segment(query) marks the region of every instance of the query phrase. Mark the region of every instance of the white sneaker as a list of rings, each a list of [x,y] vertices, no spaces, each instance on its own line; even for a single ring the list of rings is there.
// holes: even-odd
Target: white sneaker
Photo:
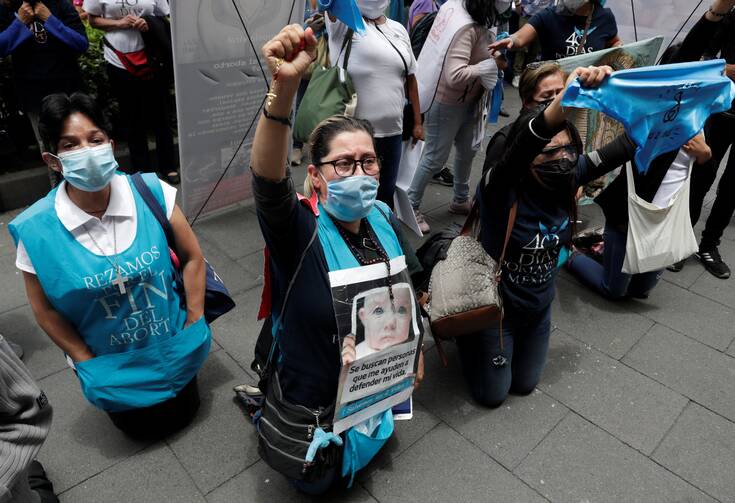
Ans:
[[[290,164],[293,166],[298,166],[300,165],[302,161],[303,153],[301,148],[293,148],[290,158]]]
[[[414,209],[414,214],[418,225],[420,230],[424,234],[430,233],[430,227],[423,214],[418,210]]]
[[[520,83],[520,77],[521,76],[517,75],[513,77],[512,81],[512,85],[514,88],[518,88]]]

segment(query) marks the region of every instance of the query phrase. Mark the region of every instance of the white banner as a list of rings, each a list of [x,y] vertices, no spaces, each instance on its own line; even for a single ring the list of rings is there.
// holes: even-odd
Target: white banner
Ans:
[[[260,108],[269,86],[259,65],[260,47],[287,24],[303,20],[304,0],[177,0],[171,3],[172,31],[174,52],[183,211],[190,218],[199,212],[225,170],[226,174],[204,209],[203,215],[251,198],[249,162],[251,145]]]
[[[684,24],[687,17],[694,11],[694,13],[679,34],[676,41],[681,41],[691,28],[701,17],[712,3],[710,0],[704,1],[695,11],[695,6],[699,3],[692,0],[633,0],[632,5],[630,0],[607,0],[606,7],[611,7],[616,19],[620,37],[625,43],[636,42],[635,34],[637,28],[637,40],[642,40],[660,35],[664,37],[662,51],[668,46],[672,39]],[[636,29],[634,29],[634,13],[635,15],[635,25]]]

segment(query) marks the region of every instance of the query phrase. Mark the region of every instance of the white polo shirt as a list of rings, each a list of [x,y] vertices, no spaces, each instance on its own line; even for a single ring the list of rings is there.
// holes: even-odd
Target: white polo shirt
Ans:
[[[59,219],[63,225],[81,245],[94,254],[101,256],[110,256],[115,254],[115,237],[117,253],[127,249],[135,239],[137,231],[137,216],[136,205],[131,186],[125,175],[116,174],[112,179],[110,199],[106,212],[100,219],[83,211],[72,202],[66,191],[66,180],[61,183],[56,193],[55,202],[55,209]],[[37,274],[23,244],[20,240],[17,247],[16,267],[25,272]],[[171,219],[175,205],[176,189],[165,182],[161,181],[166,207],[167,218]],[[115,236],[113,236],[113,223],[114,227]]]

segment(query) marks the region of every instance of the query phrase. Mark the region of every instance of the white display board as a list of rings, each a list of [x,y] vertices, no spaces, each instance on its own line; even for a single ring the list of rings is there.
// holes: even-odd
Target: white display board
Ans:
[[[681,41],[691,28],[707,10],[711,3],[711,0],[705,0],[695,9],[699,1],[695,0],[632,0],[607,0],[606,6],[612,9],[616,19],[620,36],[625,43],[636,42],[634,24],[634,12],[638,41],[661,35],[664,39],[662,50],[666,48],[680,28],[684,25],[676,41]],[[694,10],[694,13],[684,26],[687,18]]]
[[[256,122],[269,85],[259,63],[260,48],[285,25],[303,20],[304,0],[176,0],[171,6],[181,170],[181,183],[183,211],[190,219],[199,213],[208,197],[212,195],[203,210],[202,216],[251,198],[249,160]],[[226,174],[213,194],[214,187],[226,169]]]

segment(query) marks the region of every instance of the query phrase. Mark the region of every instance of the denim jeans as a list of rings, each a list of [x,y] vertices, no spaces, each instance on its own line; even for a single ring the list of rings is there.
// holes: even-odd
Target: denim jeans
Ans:
[[[490,327],[476,334],[457,338],[457,342],[465,378],[474,399],[483,405],[496,408],[505,400],[509,392],[525,395],[533,391],[538,383],[545,364],[549,345],[551,305],[537,313],[521,313],[507,309],[503,322],[503,337],[504,349],[501,354],[499,345],[500,330],[499,326]],[[492,360],[502,354],[508,362],[503,366],[496,366]]]
[[[657,284],[663,271],[655,271],[632,275],[621,272],[626,253],[627,233],[624,233],[610,225],[606,225],[603,233],[604,243],[603,265],[582,254],[574,254],[567,263],[570,271],[588,286],[609,299],[620,299],[626,296],[641,298],[647,298],[649,293]]]
[[[456,148],[454,163],[454,200],[459,203],[467,201],[469,197],[469,181],[472,162],[477,150],[473,148],[474,127],[476,123],[475,112],[477,108],[477,102],[460,105],[447,105],[435,101],[424,117],[425,146],[422,157],[408,192],[409,198],[414,209],[419,209],[425,189],[431,178],[443,168],[448,158],[453,144]]]
[[[402,134],[380,138],[375,138],[376,153],[380,160],[380,184],[378,190],[377,198],[388,205],[392,209],[394,205],[394,195],[402,151]]]

